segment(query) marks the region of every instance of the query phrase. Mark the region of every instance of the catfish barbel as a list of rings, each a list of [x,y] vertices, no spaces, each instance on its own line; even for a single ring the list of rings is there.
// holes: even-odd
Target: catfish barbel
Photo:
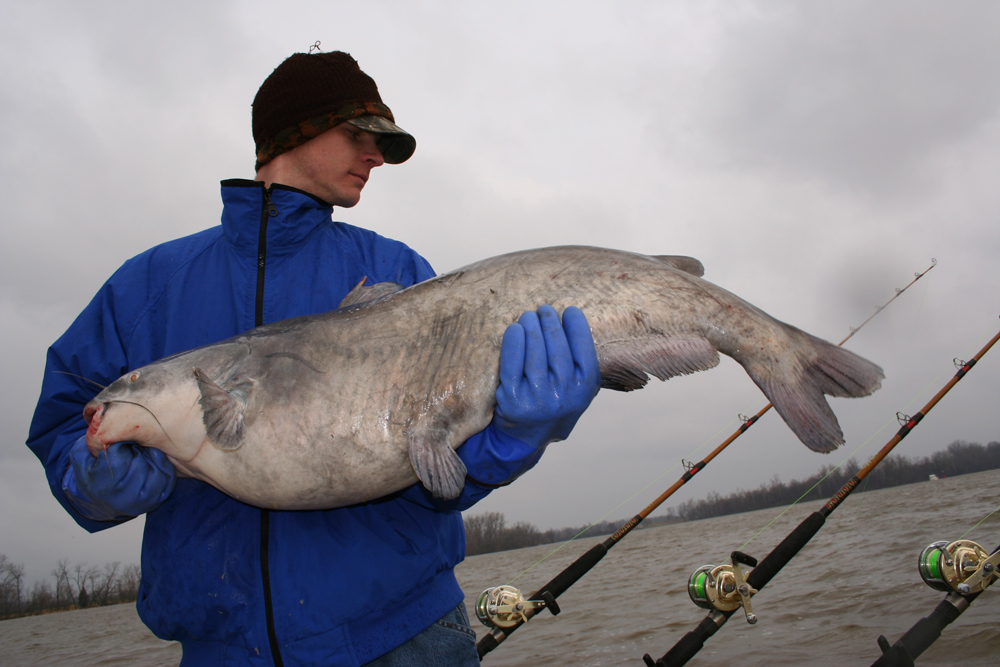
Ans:
[[[163,450],[180,474],[201,480],[244,502],[269,509],[322,509],[355,504],[391,494],[419,481],[439,498],[458,497],[465,482],[466,468],[454,450],[491,422],[498,382],[500,344],[506,327],[526,311],[549,303],[560,313],[568,306],[579,306],[588,319],[597,349],[603,388],[627,392],[643,387],[651,375],[662,380],[715,367],[722,352],[739,362],[798,438],[812,450],[828,453],[843,442],[842,431],[824,396],[861,397],[879,388],[883,370],[859,356],[774,319],[726,290],[700,278],[702,264],[689,258],[648,256],[603,248],[566,246],[522,251],[489,258],[404,289],[385,284],[355,288],[338,310],[269,324],[221,342],[177,354],[132,371],[108,386],[85,407],[88,446],[95,455],[111,444],[125,441]]]

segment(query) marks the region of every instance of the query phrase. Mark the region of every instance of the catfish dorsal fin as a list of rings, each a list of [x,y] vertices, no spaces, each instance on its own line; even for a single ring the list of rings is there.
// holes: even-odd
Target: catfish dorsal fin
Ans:
[[[704,266],[700,261],[692,257],[687,256],[667,255],[655,255],[654,257],[676,269],[701,278],[704,274]]]
[[[252,385],[252,380],[245,380],[238,383],[228,392],[208,377],[202,369],[195,368],[194,373],[197,380],[200,393],[199,403],[203,411],[203,421],[208,436],[219,449],[229,451],[237,449],[242,445],[244,432],[244,416],[248,395]]]
[[[383,282],[370,286],[364,286],[367,276],[356,285],[340,303],[338,307],[341,308],[358,304],[377,299],[403,289],[402,285],[392,282]]]

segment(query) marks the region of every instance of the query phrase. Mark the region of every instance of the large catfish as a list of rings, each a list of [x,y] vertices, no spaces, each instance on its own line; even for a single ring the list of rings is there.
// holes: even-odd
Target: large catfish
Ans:
[[[650,375],[663,379],[715,367],[722,352],[740,363],[800,440],[813,450],[827,452],[843,442],[842,432],[823,394],[846,397],[867,396],[881,385],[882,369],[860,357],[774,319],[747,302],[701,278],[701,263],[689,258],[655,257],[593,247],[553,247],[512,253],[484,260],[405,289],[357,287],[339,310],[270,324],[222,342],[175,355],[130,372],[110,385],[86,406],[87,444],[95,455],[113,442],[128,441],[165,451],[180,474],[203,480],[243,502],[274,509],[314,509],[344,506],[384,496],[420,481],[438,497],[451,498],[461,494],[466,471],[454,449],[491,422],[498,379],[500,342],[505,328],[524,311],[549,303],[559,312],[569,305],[579,306],[587,317],[596,343],[603,388],[626,391],[642,388]]]

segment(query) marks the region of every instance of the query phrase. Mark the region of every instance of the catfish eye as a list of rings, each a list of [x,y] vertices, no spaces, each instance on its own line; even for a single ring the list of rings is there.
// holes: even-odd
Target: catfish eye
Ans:
[[[140,377],[141,375],[141,371],[135,371],[129,375],[128,378],[128,382],[133,383],[137,381]]]

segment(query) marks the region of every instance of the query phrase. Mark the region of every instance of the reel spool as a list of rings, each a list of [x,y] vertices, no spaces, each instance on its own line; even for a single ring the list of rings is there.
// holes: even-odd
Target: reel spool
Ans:
[[[751,557],[740,552],[733,552],[732,557],[733,565],[706,565],[699,567],[688,579],[688,594],[694,604],[705,609],[732,612],[743,606],[749,624],[756,624],[757,618],[751,609],[750,597],[757,592],[746,583],[740,564],[756,566],[757,561]]]
[[[967,540],[958,540],[953,542],[940,541],[933,543],[922,550],[918,560],[918,570],[925,583],[934,589],[946,592],[956,591],[964,595],[981,592],[998,579],[997,568],[1000,563],[1000,551],[991,557],[978,543]]]
[[[518,589],[507,585],[503,585],[487,589],[478,597],[476,605],[476,615],[479,621],[486,627],[503,629],[517,626],[527,621],[535,612],[548,607],[553,614],[558,614],[560,610],[551,593],[547,593],[542,596],[545,600],[526,600]],[[530,611],[532,615],[526,615]]]
[[[694,604],[705,609],[717,609],[721,611],[734,611],[740,607],[739,600],[736,591],[731,565],[702,565],[689,577],[688,586],[689,596]]]

